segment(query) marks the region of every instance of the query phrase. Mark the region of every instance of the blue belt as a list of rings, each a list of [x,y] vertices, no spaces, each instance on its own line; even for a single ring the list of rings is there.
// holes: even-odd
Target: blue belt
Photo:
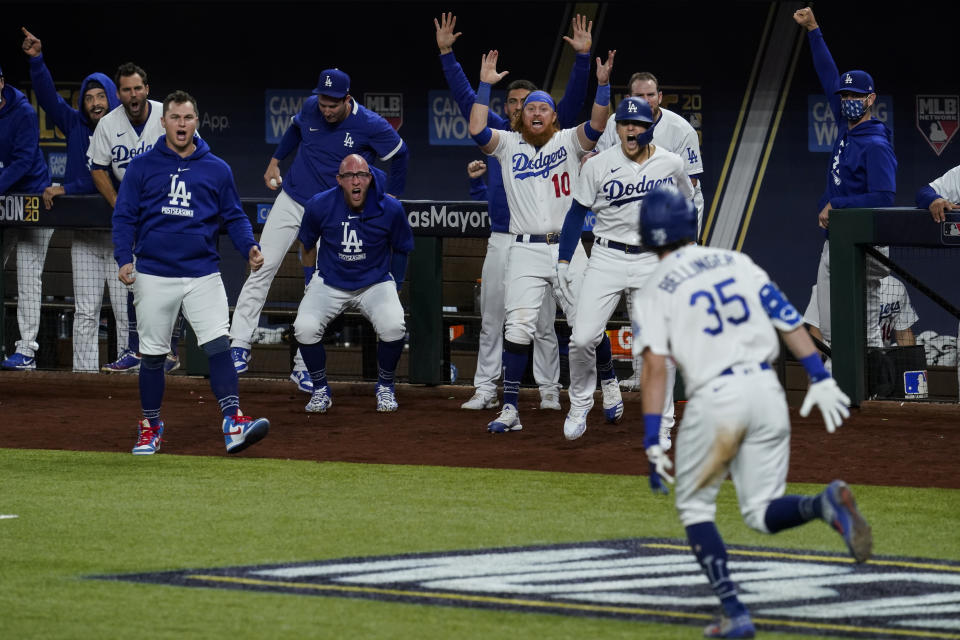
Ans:
[[[516,236],[516,242],[535,243],[558,244],[560,240],[561,233],[553,232],[555,233],[551,233],[534,235],[530,234],[521,234]]]
[[[733,366],[726,369],[720,372],[720,376],[728,375],[732,375],[734,372]],[[759,363],[759,368],[762,370],[771,370],[771,366],[768,362]],[[753,366],[751,365],[745,365],[748,366]]]
[[[608,240],[604,238],[597,238],[596,243],[602,246],[629,254],[639,254],[648,251],[648,249],[642,246],[625,244],[620,242]]]

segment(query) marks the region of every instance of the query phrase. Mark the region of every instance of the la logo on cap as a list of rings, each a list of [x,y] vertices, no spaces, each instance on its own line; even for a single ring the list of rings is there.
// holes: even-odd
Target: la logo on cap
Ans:
[[[628,112],[632,113],[637,111],[636,105],[632,103],[628,103]]]
[[[325,82],[324,86],[329,87],[333,86],[332,85],[332,82],[330,77],[328,74],[325,78]]]
[[[845,84],[852,84],[853,80],[852,76],[848,73],[845,77]]]

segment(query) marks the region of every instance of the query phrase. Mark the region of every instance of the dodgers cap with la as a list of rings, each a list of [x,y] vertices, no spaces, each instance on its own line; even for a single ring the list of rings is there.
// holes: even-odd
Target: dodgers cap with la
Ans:
[[[320,74],[317,87],[312,93],[318,95],[322,95],[337,98],[342,98],[348,94],[350,89],[350,77],[344,72],[335,68],[323,70]]]
[[[840,85],[835,93],[839,93],[843,91],[847,91],[864,94],[876,93],[873,80],[870,74],[862,70],[852,70],[840,75]]]

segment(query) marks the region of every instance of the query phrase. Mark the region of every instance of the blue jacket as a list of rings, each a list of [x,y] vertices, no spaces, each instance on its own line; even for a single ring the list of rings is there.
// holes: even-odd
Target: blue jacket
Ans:
[[[0,111],[0,194],[13,193],[40,193],[51,183],[47,166],[39,146],[39,125],[37,113],[23,93],[8,84],[1,90],[4,103]]]
[[[284,178],[282,189],[298,203],[304,204],[317,193],[337,186],[336,177],[341,162],[348,154],[359,153],[371,166],[376,159],[391,161],[391,174],[388,192],[399,198],[405,187],[409,152],[404,141],[387,121],[377,113],[362,106],[353,99],[353,108],[344,120],[334,125],[327,123],[318,108],[318,96],[312,96],[304,102],[300,111],[293,119],[272,157],[282,160],[297,147],[297,153]]]
[[[316,195],[306,203],[298,237],[305,247],[318,246],[316,271],[326,284],[343,290],[354,291],[378,283],[393,280],[399,284],[404,273],[391,274],[395,255],[404,256],[414,248],[413,236],[401,202],[385,193],[386,174],[371,166],[373,176],[362,211],[356,213],[346,203],[343,192],[339,185]]]
[[[585,101],[591,60],[589,54],[577,54],[575,63],[566,87],[564,96],[557,105],[557,122],[560,128],[569,128],[578,124],[577,119]],[[487,199],[492,232],[509,232],[510,214],[502,179],[501,168],[498,159],[489,155],[486,159],[488,167],[488,182]],[[454,54],[450,53],[440,55],[441,65],[452,94],[458,105],[463,116],[469,121],[470,113],[476,100],[476,95]],[[490,110],[488,117],[488,125],[491,129],[510,130],[510,123],[503,117]]]
[[[224,161],[211,153],[206,142],[195,136],[196,151],[184,159],[168,147],[164,137],[159,138],[150,150],[136,157],[130,164],[121,183],[113,215],[114,256],[119,267],[132,262],[135,253],[137,272],[164,277],[201,277],[218,271],[219,253],[217,245],[221,224],[226,228],[234,245],[246,262],[251,247],[256,246],[250,222],[242,208],[231,169]]]
[[[38,103],[52,121],[66,135],[67,159],[65,174],[62,184],[66,194],[90,194],[97,193],[90,174],[87,152],[96,123],[91,122],[83,105],[83,98],[90,82],[94,80],[103,85],[108,102],[107,113],[120,105],[114,82],[106,74],[95,72],[85,77],[81,84],[79,95],[79,109],[73,109],[57,91],[52,77],[41,55],[29,59],[31,79]]]
[[[840,86],[839,72],[827,47],[820,28],[807,32],[815,68],[837,123],[838,134],[827,171],[826,188],[818,203],[818,212],[829,202],[832,208],[887,207],[893,205],[896,189],[896,176],[897,162],[892,145],[892,134],[882,122],[874,119],[868,120],[849,130],[840,110],[840,97],[836,92]]]

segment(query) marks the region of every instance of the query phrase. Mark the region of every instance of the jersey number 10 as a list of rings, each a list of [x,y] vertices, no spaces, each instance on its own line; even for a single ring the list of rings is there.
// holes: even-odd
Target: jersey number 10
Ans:
[[[568,173],[566,171],[561,175],[554,174],[551,178],[555,189],[555,195],[558,199],[564,196],[569,196],[571,192],[570,185],[570,178]]]

